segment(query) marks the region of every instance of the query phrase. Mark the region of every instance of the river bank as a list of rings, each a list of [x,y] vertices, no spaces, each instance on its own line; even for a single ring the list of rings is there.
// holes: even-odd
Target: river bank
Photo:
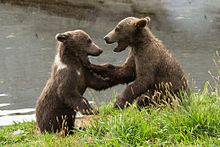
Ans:
[[[209,85],[206,83],[203,90],[199,93],[194,93],[188,98],[184,102],[182,106],[179,106],[174,109],[167,107],[162,109],[158,108],[145,109],[141,111],[134,107],[131,107],[125,110],[116,110],[111,107],[113,107],[112,103],[101,106],[99,116],[91,122],[90,120],[90,125],[86,125],[84,129],[77,129],[74,131],[74,135],[63,137],[58,134],[37,134],[35,122],[17,123],[13,125],[0,129],[0,145],[13,146],[101,146],[99,145],[110,146],[166,146],[220,146],[220,124],[219,120],[220,116],[220,111],[219,107],[220,103],[220,97],[219,93],[209,91]]]
[[[165,2],[161,2],[160,0],[153,0],[149,2],[144,0],[79,0],[81,1],[75,0],[59,0],[61,1],[54,0],[50,0],[46,1],[42,0],[0,0],[1,3],[7,3],[13,5],[25,7],[33,7],[38,8],[41,10],[47,11],[50,14],[61,16],[78,18],[78,16],[80,20],[82,16],[89,18],[92,15],[94,19],[97,16],[109,16],[114,15],[114,17],[118,16],[120,17],[124,17],[128,15],[133,15],[137,14],[141,15],[157,15],[165,13],[165,9],[162,7],[166,4],[170,2],[169,1]]]

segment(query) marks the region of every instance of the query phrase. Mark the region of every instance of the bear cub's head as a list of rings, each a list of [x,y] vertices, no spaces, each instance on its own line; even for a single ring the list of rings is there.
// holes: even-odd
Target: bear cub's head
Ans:
[[[115,47],[114,52],[120,52],[126,49],[128,46],[133,44],[136,40],[136,36],[139,31],[149,24],[150,20],[150,18],[148,17],[143,18],[127,17],[119,22],[112,31],[109,32],[104,38],[105,42],[109,44],[117,42],[118,44],[116,48]]]
[[[61,60],[64,60],[61,62],[69,62],[66,60],[78,59],[82,62],[88,62],[88,55],[94,56],[98,56],[103,52],[101,48],[96,45],[91,38],[87,33],[81,30],[73,30],[75,31],[70,31],[62,33],[58,33],[55,38],[58,42],[58,47],[60,55]]]

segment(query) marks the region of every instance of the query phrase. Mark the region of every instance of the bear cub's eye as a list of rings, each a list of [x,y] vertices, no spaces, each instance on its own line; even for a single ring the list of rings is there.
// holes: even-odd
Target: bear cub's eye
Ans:
[[[89,38],[87,41],[88,44],[91,44],[92,42],[91,38],[90,40]]]
[[[115,32],[119,32],[120,30],[117,26],[115,29]]]

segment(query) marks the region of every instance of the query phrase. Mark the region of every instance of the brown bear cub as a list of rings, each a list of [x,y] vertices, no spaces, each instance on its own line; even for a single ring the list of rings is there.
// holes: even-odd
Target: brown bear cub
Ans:
[[[161,41],[153,35],[148,26],[150,19],[149,17],[139,19],[134,17],[128,17],[119,22],[114,29],[105,36],[104,40],[109,44],[117,42],[118,44],[114,51],[115,52],[120,52],[124,50],[129,46],[132,48],[127,59],[123,66],[115,66],[110,64],[98,65],[92,65],[91,67],[93,71],[104,76],[114,78],[121,77],[121,75],[129,81],[133,80],[120,95],[118,95],[115,103],[115,107],[123,108],[133,103],[134,100],[137,99],[137,103],[139,107],[144,107],[149,105],[150,101],[154,99],[155,95],[160,95],[160,97],[167,93],[168,88],[169,90],[169,94],[174,95],[179,95],[181,91],[188,91],[187,80],[183,71],[181,67],[177,61]]]
[[[90,61],[89,60],[88,55],[97,56],[101,54],[102,50],[93,42],[88,34],[81,30],[76,30],[55,35],[58,42],[57,53],[55,60],[52,66],[52,70],[51,75],[39,98],[37,102],[36,109],[36,118],[38,127],[40,130],[40,132],[59,132],[64,131],[66,135],[74,126],[75,117],[77,110],[85,114],[93,114],[93,110],[89,104],[87,99],[83,95],[87,87],[89,87],[98,90],[105,89],[112,86],[118,83],[114,83],[111,79],[103,78],[91,72],[89,68]]]

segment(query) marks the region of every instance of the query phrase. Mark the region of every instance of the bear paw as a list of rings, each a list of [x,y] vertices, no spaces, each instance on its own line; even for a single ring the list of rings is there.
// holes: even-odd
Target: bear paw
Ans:
[[[125,108],[130,106],[132,104],[130,102],[125,99],[121,98],[117,98],[116,102],[114,104],[114,108],[124,109]]]

